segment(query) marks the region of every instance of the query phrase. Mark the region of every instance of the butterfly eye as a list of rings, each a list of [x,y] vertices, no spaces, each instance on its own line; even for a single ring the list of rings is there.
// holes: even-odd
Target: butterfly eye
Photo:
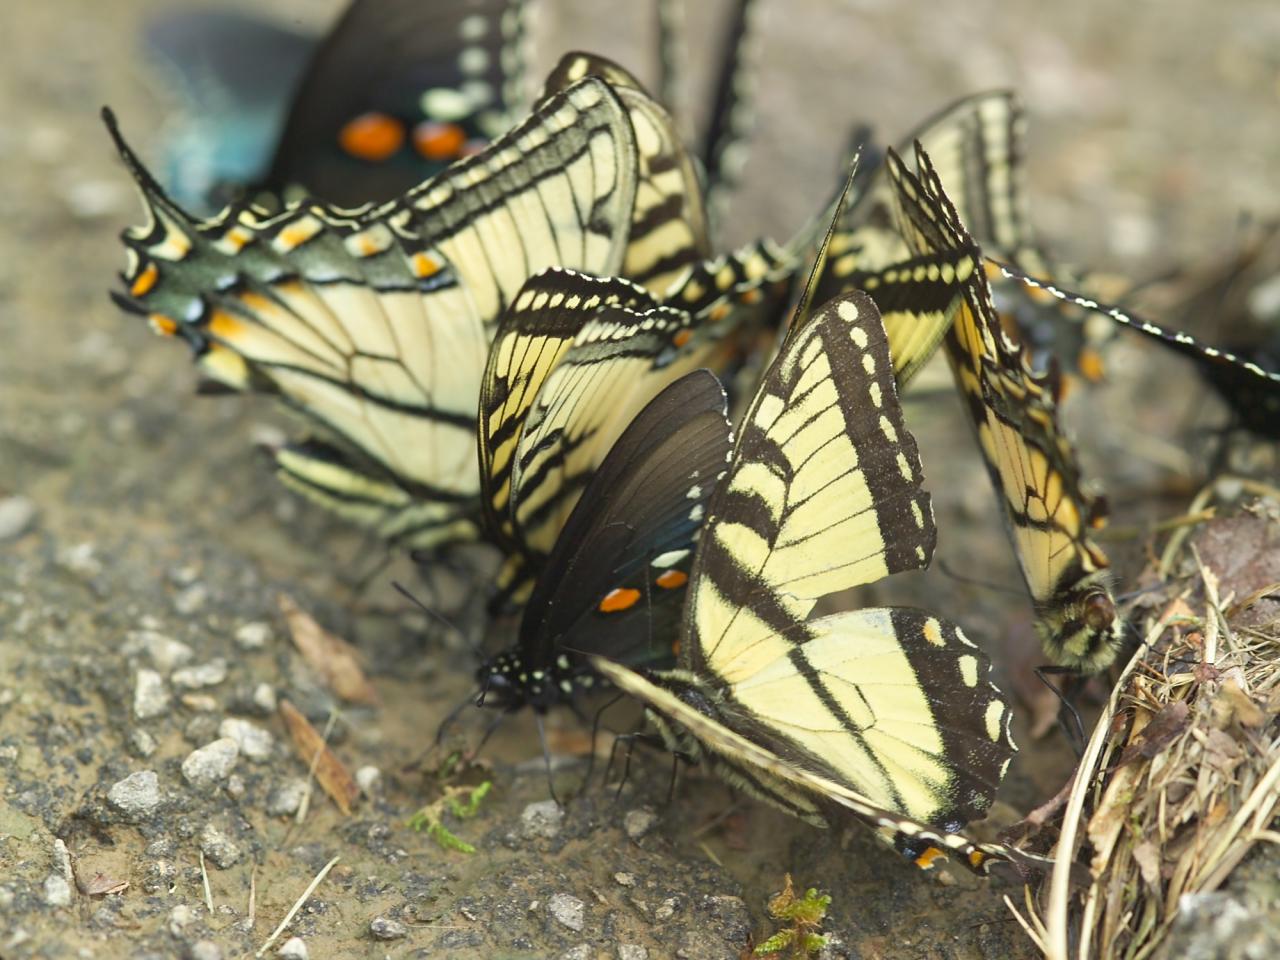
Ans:
[[[467,144],[466,132],[458,124],[435,121],[423,121],[415,126],[413,132],[413,146],[423,158],[436,161],[451,160],[459,156]]]
[[[342,149],[351,156],[371,162],[384,161],[397,152],[404,142],[405,134],[403,125],[395,118],[381,112],[367,112],[347,122],[339,131],[339,142]]]
[[[1084,618],[1085,622],[1091,629],[1096,631],[1104,629],[1111,623],[1115,616],[1115,608],[1111,598],[1103,594],[1099,593],[1091,596],[1085,601]]]

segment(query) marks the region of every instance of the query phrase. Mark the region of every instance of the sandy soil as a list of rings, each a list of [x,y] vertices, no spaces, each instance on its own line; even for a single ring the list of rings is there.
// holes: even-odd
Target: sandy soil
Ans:
[[[450,852],[404,827],[408,815],[440,794],[431,734],[466,691],[473,658],[451,633],[411,611],[390,586],[415,576],[402,561],[353,587],[379,561],[378,549],[280,490],[251,443],[287,423],[265,402],[193,396],[194,375],[181,350],[115,311],[105,296],[123,256],[114,235],[139,212],[96,114],[108,102],[147,156],[165,112],[139,60],[138,31],[146,16],[175,5],[145,0],[3,4],[0,31],[9,41],[0,71],[0,390],[0,495],[26,498],[37,514],[0,548],[0,957],[237,957],[256,951],[323,864],[342,858],[279,942],[299,935],[315,957],[733,958],[770,931],[763,904],[785,875],[832,892],[829,957],[1031,956],[1032,950],[1000,901],[1019,886],[952,873],[921,875],[862,832],[828,837],[743,800],[694,772],[684,774],[668,806],[669,761],[639,752],[621,794],[584,779],[587,738],[573,717],[551,718],[557,791],[573,797],[562,815],[547,816],[548,785],[531,717],[505,724],[484,752],[494,786],[476,818],[452,824],[478,853]],[[1041,4],[996,0],[953,5],[767,0],[756,149],[730,223],[730,240],[793,230],[827,195],[849,124],[867,119],[892,138],[958,94],[1005,84],[1022,91],[1032,117],[1031,167],[1037,225],[1077,262],[1141,271],[1229,249],[1240,213],[1276,214],[1275,160],[1280,150],[1280,7],[1264,0],[1223,3]],[[1186,368],[1126,342],[1119,349],[1121,380],[1077,407],[1084,456],[1108,482],[1120,525],[1181,510],[1204,446],[1182,431],[1221,418]],[[381,705],[341,711],[331,740],[344,763],[380,773],[349,818],[318,793],[303,823],[281,813],[290,783],[305,777],[271,701],[287,696],[322,727],[335,704],[293,649],[275,609],[282,590],[367,653]],[[910,407],[938,506],[942,560],[1000,586],[1017,583],[985,480],[951,398]],[[1022,597],[930,573],[875,592],[944,610],[995,654],[1003,683],[1024,690],[1023,666],[1037,663]],[[552,1],[540,22],[544,64],[561,48],[588,47],[635,65],[643,20],[610,4]],[[1022,719],[1022,750],[994,819],[1007,824],[1061,786],[1072,756],[1058,737],[1030,742]],[[205,788],[191,785],[181,768],[191,752],[219,738],[227,718],[246,720],[270,737]],[[155,773],[156,803],[129,816],[107,798],[114,784],[146,770]],[[145,720],[134,709],[139,673],[159,673],[169,704]],[[280,16],[320,24],[338,4],[280,0]],[[81,893],[96,874],[130,883],[121,895]],[[1117,554],[1122,583],[1142,566],[1141,546]],[[488,718],[467,714],[459,731],[474,742]],[[75,881],[68,887],[55,839],[68,849]]]

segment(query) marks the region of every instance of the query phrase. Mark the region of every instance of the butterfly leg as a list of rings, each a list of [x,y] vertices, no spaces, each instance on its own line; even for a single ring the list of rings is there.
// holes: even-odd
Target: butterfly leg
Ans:
[[[597,710],[592,721],[592,729],[587,769],[585,782],[589,783],[593,773],[596,756],[596,745],[602,718],[605,712],[622,699],[624,695],[619,693],[607,702]]]
[[[535,712],[535,718],[540,744],[542,749],[548,786],[551,797],[558,807],[564,807],[556,792],[553,777],[551,756],[546,739],[543,716],[542,712]]]

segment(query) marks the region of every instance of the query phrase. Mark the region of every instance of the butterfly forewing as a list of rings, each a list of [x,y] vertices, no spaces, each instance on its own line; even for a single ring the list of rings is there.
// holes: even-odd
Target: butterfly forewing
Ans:
[[[825,305],[814,320],[793,336],[765,378],[743,422],[732,468],[709,508],[714,521],[696,562],[689,618],[695,641],[687,646],[696,666],[713,672],[730,682],[804,637],[787,635],[822,596],[880,579],[889,573],[926,566],[932,553],[935,531],[916,444],[903,425],[883,328],[868,296],[853,293]]]

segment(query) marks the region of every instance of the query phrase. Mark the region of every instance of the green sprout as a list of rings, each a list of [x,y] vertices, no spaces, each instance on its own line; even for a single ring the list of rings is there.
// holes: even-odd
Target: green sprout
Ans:
[[[796,899],[790,874],[786,874],[783,890],[771,899],[768,906],[769,913],[775,920],[787,922],[789,926],[776,933],[757,947],[754,952],[754,956],[766,956],[784,953],[790,960],[807,960],[826,945],[826,937],[817,932],[823,921],[832,899],[830,895],[820,893],[814,888],[809,888],[801,898]]]
[[[482,802],[492,787],[492,781],[485,781],[477,785],[445,785],[441,796],[415,813],[408,821],[408,827],[418,832],[426,832],[441,848],[467,854],[475,854],[475,847],[455,835],[444,825],[443,818],[446,812],[458,819],[469,819],[477,815]]]

